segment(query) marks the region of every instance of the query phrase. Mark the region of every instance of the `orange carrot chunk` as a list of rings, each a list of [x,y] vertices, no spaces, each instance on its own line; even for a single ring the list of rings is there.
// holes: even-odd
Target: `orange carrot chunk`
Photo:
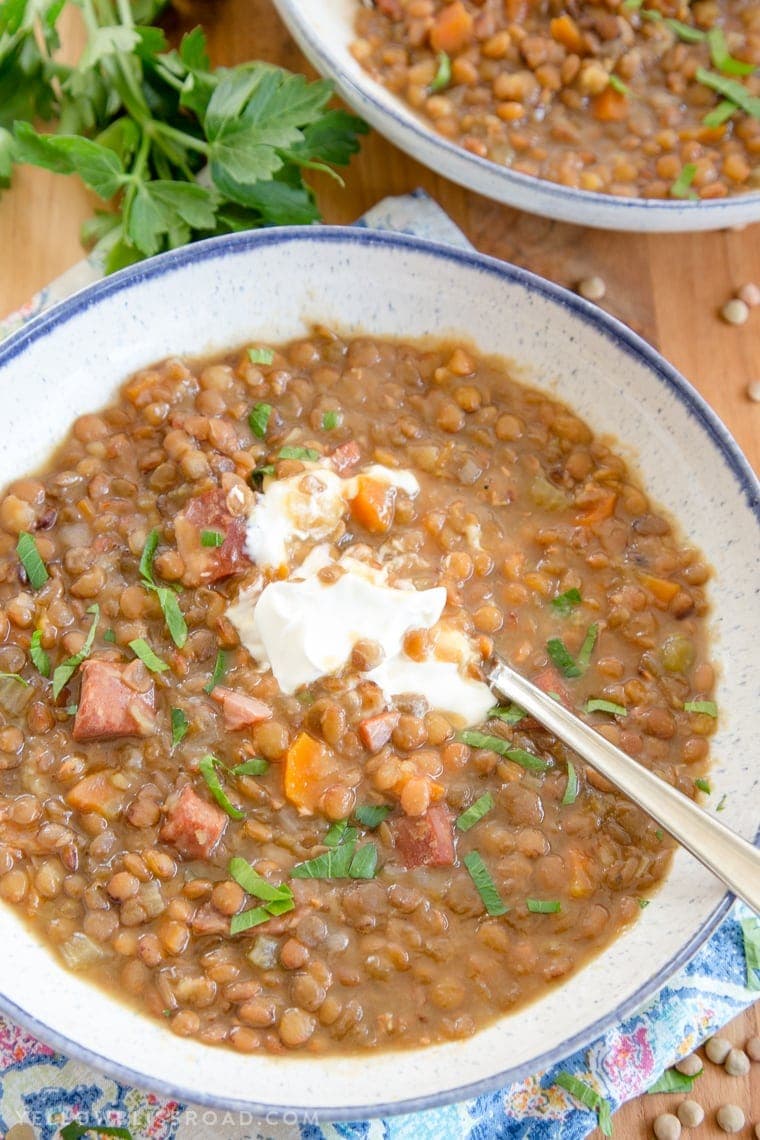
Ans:
[[[459,51],[468,45],[473,39],[473,17],[465,8],[461,0],[456,0],[442,9],[435,21],[430,33],[430,43],[435,51],[451,54]]]
[[[566,13],[560,16],[550,20],[550,35],[570,52],[577,54],[581,54],[585,51],[586,45],[584,38],[574,19]]]
[[[301,732],[291,744],[286,754],[284,769],[284,789],[286,797],[303,813],[310,814],[316,809],[321,795],[335,770],[335,759],[324,744],[316,740],[307,733]]]
[[[605,122],[610,121],[619,121],[627,118],[630,112],[629,102],[626,95],[609,85],[598,95],[591,100],[592,114],[597,120]]]
[[[616,493],[612,491],[605,491],[591,504],[589,508],[579,515],[576,521],[581,525],[586,526],[590,526],[602,521],[607,518],[611,517],[614,511],[617,499]]]
[[[676,595],[680,588],[677,582],[646,574],[641,574],[640,579],[642,583],[654,596],[658,600],[666,604],[670,602]]]
[[[380,482],[367,476],[358,476],[358,490],[356,496],[350,500],[350,508],[354,519],[372,534],[386,533],[392,525],[395,508],[396,489],[388,484]]]

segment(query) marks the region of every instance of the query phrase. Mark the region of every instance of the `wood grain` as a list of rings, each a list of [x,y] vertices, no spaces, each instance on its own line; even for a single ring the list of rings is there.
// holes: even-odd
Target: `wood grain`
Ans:
[[[561,224],[499,206],[442,179],[373,134],[348,172],[344,191],[325,178],[314,183],[326,221],[346,224],[382,197],[421,187],[436,198],[480,250],[528,268],[570,288],[586,276],[601,274],[608,287],[603,306],[653,343],[690,379],[729,427],[755,469],[760,471],[760,405],[750,403],[745,394],[748,381],[760,378],[760,308],[742,328],[730,327],[719,319],[719,308],[743,282],[760,279],[760,224],[738,232],[655,236],[608,233]],[[78,182],[26,169],[17,172],[13,188],[0,200],[0,313],[14,309],[81,256],[78,229],[95,204]],[[168,27],[173,36],[201,21],[208,30],[213,62],[232,64],[251,58],[264,58],[295,69],[310,70],[278,20],[269,0],[176,0],[181,10],[169,18]],[[706,1120],[696,1135],[705,1140],[724,1136],[715,1123],[715,1109],[727,1101],[743,1106],[748,1122],[739,1137],[749,1140],[754,1122],[760,1121],[760,1065],[754,1065],[751,1078],[735,1079],[708,1062],[693,1092],[707,1110]],[[640,1097],[615,1114],[615,1136],[622,1140],[651,1135],[651,1122],[659,1112],[673,1111],[683,1096]],[[725,1030],[735,1045],[760,1034],[760,1010],[757,1005]],[[77,29],[72,25],[65,40],[69,53],[77,49]]]

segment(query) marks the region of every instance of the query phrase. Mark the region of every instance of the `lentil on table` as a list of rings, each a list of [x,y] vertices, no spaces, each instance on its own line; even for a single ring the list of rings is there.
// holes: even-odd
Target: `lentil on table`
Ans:
[[[628,197],[713,199],[760,189],[760,5],[754,0],[615,0],[591,3],[580,0],[367,0],[356,5],[354,56],[364,69],[426,119],[439,134],[476,155],[519,172],[583,190]],[[741,107],[725,98],[726,83]]]
[[[287,696],[241,645],[227,606],[264,577],[245,552],[245,517],[261,487],[291,476],[318,477],[319,462],[345,473],[375,463],[412,470],[422,486],[416,499],[393,487],[346,512],[326,540],[338,552],[385,564],[408,587],[446,586],[446,616],[486,658],[494,647],[519,669],[589,719],[602,734],[692,797],[707,768],[714,677],[706,639],[708,565],[649,498],[619,455],[561,403],[512,379],[505,365],[460,345],[423,345],[339,336],[321,328],[297,342],[199,363],[173,359],[135,374],[102,412],[80,416],[45,470],[17,479],[0,498],[0,836],[0,897],[17,908],[70,966],[183,1035],[241,1050],[328,1052],[415,1046],[467,1035],[542,993],[588,961],[631,922],[667,870],[671,846],[652,822],[526,716],[488,717],[480,748],[463,742],[454,719],[411,692],[390,701],[361,674],[377,661],[376,646],[358,643],[347,668]],[[293,877],[294,866],[347,843],[364,862],[354,878]],[[49,577],[35,590],[15,551],[21,533],[31,534]],[[470,873],[479,855],[501,900],[488,914]],[[494,805],[465,831],[454,821],[486,795]],[[263,902],[260,924],[232,935],[231,923]],[[48,674],[73,654],[74,664],[55,698]],[[263,898],[251,897],[241,863],[267,882]],[[187,638],[172,636],[166,617],[174,604],[182,612]],[[410,631],[404,647],[410,656],[424,652],[425,633]],[[557,665],[557,641],[574,664],[586,652],[586,671]],[[608,703],[584,714],[590,698]]]

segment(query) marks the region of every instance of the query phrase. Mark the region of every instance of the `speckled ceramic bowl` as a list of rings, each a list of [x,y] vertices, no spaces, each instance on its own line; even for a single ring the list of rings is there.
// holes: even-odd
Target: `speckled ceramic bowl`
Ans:
[[[714,788],[726,797],[725,820],[747,838],[756,836],[760,781],[756,758],[757,607],[760,527],[759,486],[723,426],[683,379],[636,336],[590,304],[534,276],[490,259],[403,237],[366,231],[313,227],[236,235],[174,252],[95,284],[39,318],[0,346],[4,422],[0,484],[40,463],[76,415],[103,405],[127,374],[168,354],[210,354],[239,343],[295,337],[317,320],[348,333],[412,337],[465,335],[484,351],[515,359],[527,379],[568,401],[598,432],[614,432],[639,467],[653,496],[676,514],[692,541],[706,551],[716,570],[713,588],[715,652],[723,671],[719,682],[720,730],[715,740]],[[146,1019],[64,970],[6,906],[0,907],[0,1009],[63,1051],[91,1062],[123,1081],[196,1103],[259,1110],[300,1109],[343,1120],[412,1110],[473,1095],[553,1064],[647,1001],[711,933],[731,901],[719,883],[683,853],[664,886],[634,927],[584,970],[518,1014],[503,1018],[471,1039],[418,1051],[346,1058],[243,1056],[173,1036],[164,1025]]]
[[[434,131],[407,103],[374,80],[354,59],[349,49],[355,37],[354,23],[360,0],[274,0],[275,7],[308,59],[324,75],[333,79],[343,98],[377,130],[418,161],[455,182],[495,200],[548,218],[606,229],[651,232],[702,231],[746,224],[760,219],[760,192],[702,202],[619,197],[571,188],[516,172],[467,152]]]

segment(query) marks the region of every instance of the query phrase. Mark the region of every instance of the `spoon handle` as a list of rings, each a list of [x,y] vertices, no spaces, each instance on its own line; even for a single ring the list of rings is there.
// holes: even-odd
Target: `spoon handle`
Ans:
[[[489,672],[490,686],[516,703],[624,793],[755,911],[760,913],[760,850],[704,811],[684,794],[629,757],[559,703],[502,662],[497,662]]]

